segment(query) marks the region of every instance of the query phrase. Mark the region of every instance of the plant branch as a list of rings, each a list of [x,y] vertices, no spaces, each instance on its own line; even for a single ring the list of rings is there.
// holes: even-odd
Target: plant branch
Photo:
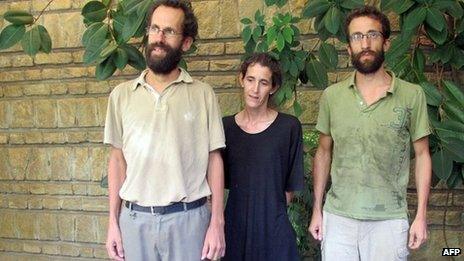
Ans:
[[[54,0],[50,0],[47,4],[41,11],[39,14],[34,20],[32,24],[35,24],[38,20],[43,14],[44,12]]]

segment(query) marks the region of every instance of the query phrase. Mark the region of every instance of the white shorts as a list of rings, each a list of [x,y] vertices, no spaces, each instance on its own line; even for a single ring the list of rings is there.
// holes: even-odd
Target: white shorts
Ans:
[[[329,261],[401,261],[406,260],[409,253],[407,246],[408,233],[409,227],[408,220],[404,219],[378,220],[361,220],[348,218],[333,214],[323,211],[323,240],[321,245],[322,251],[322,260]]]

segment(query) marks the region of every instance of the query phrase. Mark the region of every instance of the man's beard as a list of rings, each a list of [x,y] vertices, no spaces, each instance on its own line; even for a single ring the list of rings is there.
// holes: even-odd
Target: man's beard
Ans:
[[[371,50],[366,51],[362,51],[358,53],[353,53],[351,56],[352,66],[353,64],[354,68],[363,74],[370,74],[375,72],[379,70],[383,63],[385,59],[384,52],[383,48],[382,50],[376,52]],[[372,60],[368,60],[363,62],[361,61],[361,57],[366,54],[370,54],[373,55],[374,59]]]
[[[182,52],[181,47],[175,49],[166,44],[160,43],[151,43],[146,47],[145,52],[145,56],[147,65],[154,73],[163,74],[167,74],[174,70],[178,65],[182,57]],[[157,47],[163,49],[167,54],[162,58],[155,57],[151,55],[152,50]]]

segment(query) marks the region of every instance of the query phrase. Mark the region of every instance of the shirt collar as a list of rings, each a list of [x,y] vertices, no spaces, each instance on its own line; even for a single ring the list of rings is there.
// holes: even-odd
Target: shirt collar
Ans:
[[[168,85],[168,86],[173,84],[182,82],[189,83],[193,83],[193,80],[189,73],[182,68],[179,67],[180,71],[180,73],[178,77],[172,82]],[[132,85],[132,90],[134,91],[138,88],[136,87],[142,86],[149,85],[145,80],[145,78],[149,70],[147,69],[143,70],[140,75],[136,79],[133,86]]]
[[[395,73],[389,70],[386,70],[388,74],[392,77],[390,88],[386,91],[393,94],[397,88],[397,81]],[[349,77],[347,80],[349,84],[348,83],[348,87],[353,88],[355,87],[355,83],[356,69]]]

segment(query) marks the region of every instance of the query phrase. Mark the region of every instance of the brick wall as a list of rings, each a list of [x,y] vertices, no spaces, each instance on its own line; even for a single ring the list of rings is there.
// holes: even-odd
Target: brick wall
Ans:
[[[129,69],[112,77],[107,81],[99,82],[94,79],[94,67],[85,67],[82,62],[83,50],[80,39],[84,30],[80,10],[87,0],[55,0],[39,21],[48,29],[52,38],[53,50],[50,55],[40,54],[32,59],[15,48],[0,53],[0,260],[58,260],[69,259],[82,260],[107,258],[104,246],[107,222],[107,190],[100,187],[100,181],[105,174],[109,149],[101,144],[108,93],[119,83],[135,77],[137,72]],[[237,85],[236,74],[243,48],[239,35],[241,28],[238,22],[240,18],[252,16],[257,8],[264,8],[261,0],[193,0],[193,4],[199,18],[200,28],[197,53],[187,58],[189,70],[194,76],[207,82],[214,87],[225,115],[237,112],[241,106],[240,90]],[[449,197],[449,209],[446,221],[450,246],[463,246],[463,212],[464,192],[461,187]],[[300,86],[298,95],[305,113],[300,117],[307,130],[314,125],[320,91],[309,86]],[[429,220],[432,228],[439,229],[442,222],[445,207],[446,191],[440,187],[431,196]],[[2,0],[0,4],[0,13],[14,9],[29,10],[37,14],[49,0]],[[417,260],[441,255],[437,249],[444,247],[444,239],[440,230],[433,230],[427,247],[415,254]],[[344,46],[335,42],[341,53],[338,71],[330,74],[331,83],[343,79],[350,70]],[[304,36],[303,44],[304,48],[312,48],[317,41],[308,21],[299,24]],[[289,6],[292,11],[300,12],[306,0],[291,0]],[[412,185],[410,192],[410,203],[415,204],[415,192]],[[0,17],[0,28],[7,24]],[[265,12],[273,12],[274,8]]]

